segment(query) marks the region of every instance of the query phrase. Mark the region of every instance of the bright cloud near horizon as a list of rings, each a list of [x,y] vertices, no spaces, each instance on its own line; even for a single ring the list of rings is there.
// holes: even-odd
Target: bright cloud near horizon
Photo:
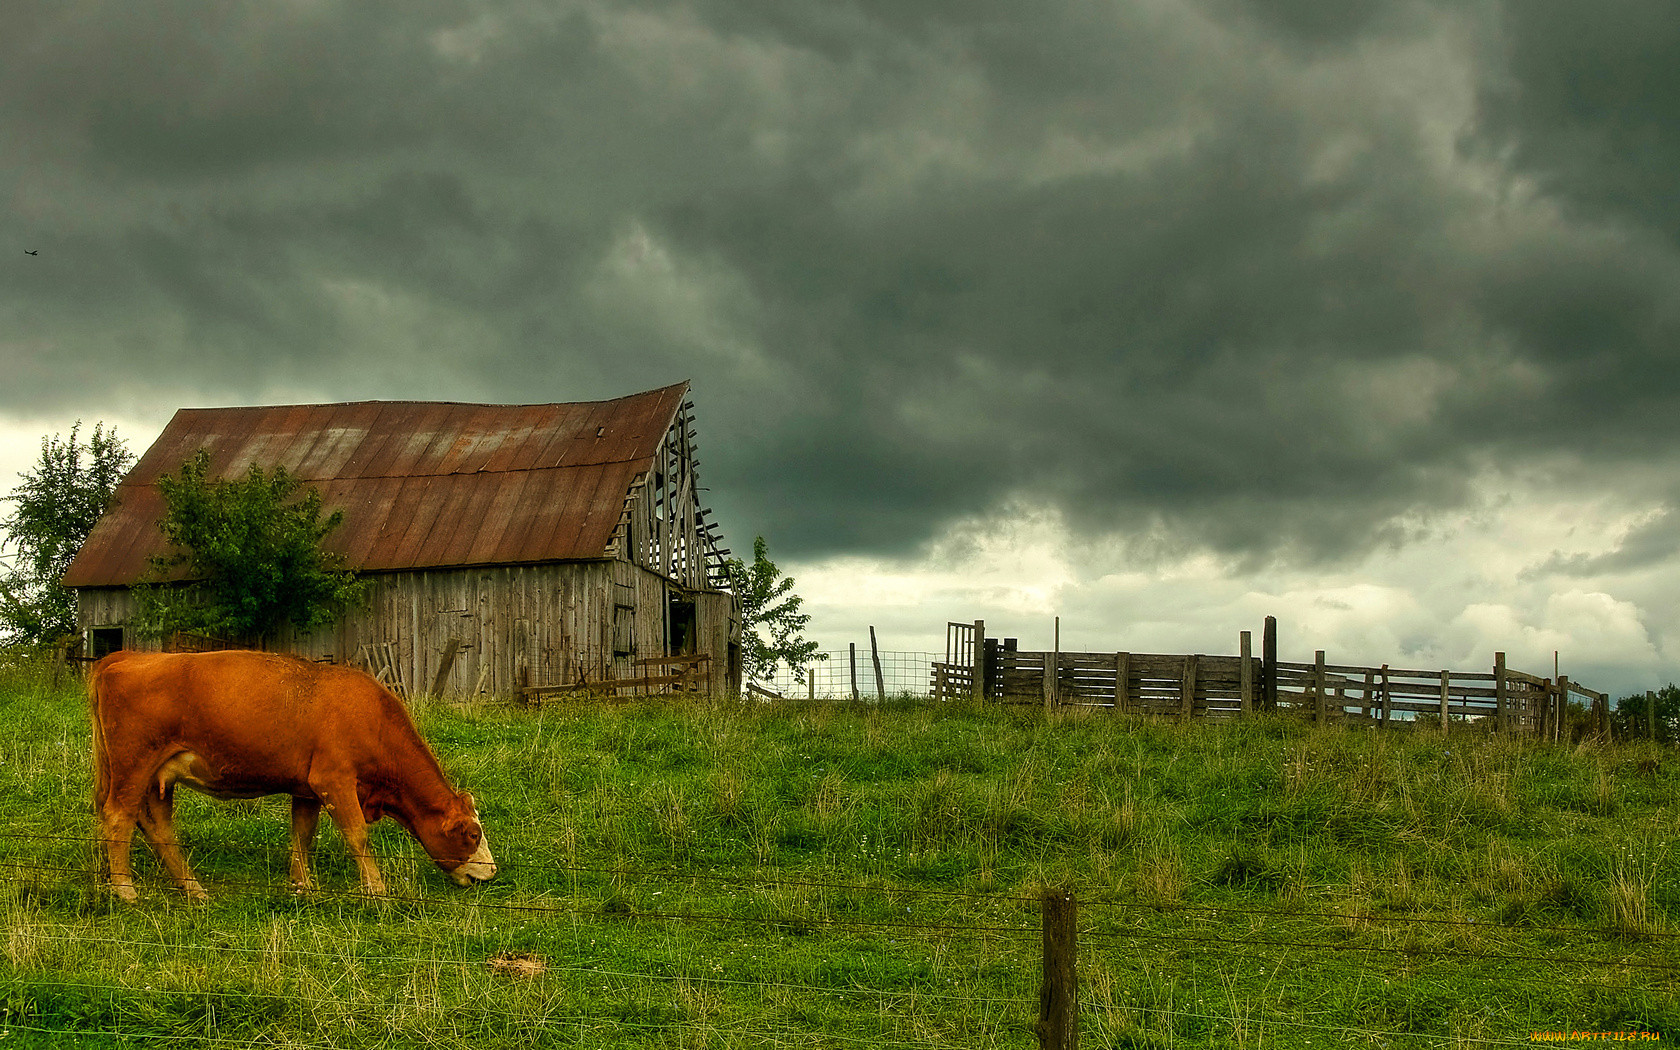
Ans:
[[[697,403],[702,481],[738,554],[760,533],[806,599],[815,639],[835,649],[877,630],[888,649],[939,649],[946,620],[975,620],[1037,648],[1059,615],[1065,649],[1225,652],[1276,614],[1285,658],[1480,668],[1502,649],[1514,665],[1622,693],[1680,679],[1680,7],[1657,0],[1122,0],[904,4],[885,0],[491,0],[474,4],[180,2],[162,13],[113,2],[25,0],[9,7],[0,66],[0,489],[32,463],[43,435],[103,420],[141,451],[178,407],[389,398],[522,403],[610,398],[690,378]]]

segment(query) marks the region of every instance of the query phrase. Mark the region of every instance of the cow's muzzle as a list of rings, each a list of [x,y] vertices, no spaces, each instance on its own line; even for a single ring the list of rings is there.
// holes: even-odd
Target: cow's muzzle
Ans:
[[[497,872],[495,860],[486,839],[481,839],[479,846],[472,856],[461,865],[447,872],[450,879],[458,886],[468,886],[476,882],[488,881],[494,878]]]

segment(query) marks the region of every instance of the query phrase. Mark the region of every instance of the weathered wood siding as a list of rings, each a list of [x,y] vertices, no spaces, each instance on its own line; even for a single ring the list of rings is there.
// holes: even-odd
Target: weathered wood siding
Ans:
[[[430,691],[447,653],[454,652],[442,693],[459,696],[478,693],[506,696],[522,685],[567,684],[585,678],[631,677],[636,658],[668,655],[668,601],[674,591],[695,600],[699,650],[712,654],[714,692],[729,690],[730,645],[739,639],[739,619],[733,595],[705,591],[689,594],[641,566],[617,559],[543,565],[448,569],[372,575],[373,587],[367,606],[352,610],[333,627],[306,633],[284,631],[268,647],[312,659],[361,664],[364,647],[389,647],[401,686],[410,693]],[[83,628],[124,625],[128,620],[132,597],[126,588],[82,588],[78,593]],[[158,648],[127,629],[125,648]]]

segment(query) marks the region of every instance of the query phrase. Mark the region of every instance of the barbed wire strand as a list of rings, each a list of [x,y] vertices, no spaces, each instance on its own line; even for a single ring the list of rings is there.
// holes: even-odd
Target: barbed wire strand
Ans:
[[[734,1035],[758,1036],[785,1046],[786,1033],[735,1026],[698,1024],[694,1022],[672,1021],[659,1024],[643,1024],[621,1019],[595,1019],[597,1027],[610,1026],[655,1031],[662,1031],[675,1028],[722,1031]],[[212,997],[268,1000],[281,999],[293,1003],[342,1007],[344,1003],[289,994],[252,992],[220,992],[193,990],[144,989],[154,995],[194,999],[208,999]],[[78,1036],[116,1035],[121,1037],[175,1041],[251,1044],[251,1037],[216,1036],[207,1034],[114,1032],[85,1029],[60,1030],[32,1028],[28,1030]],[[878,1046],[891,1046],[904,1048],[935,1047],[943,1044],[896,1042],[879,1036],[859,1037],[824,1032],[821,1038]],[[43,987],[59,989],[104,992],[110,1000],[119,998],[112,986],[70,982],[51,982],[43,981],[14,987]],[[23,1029],[25,1025],[0,1014],[0,1029],[7,1026]],[[519,1022],[523,1027],[542,1024],[526,1019]],[[573,1021],[549,1028],[571,1028]],[[1014,1006],[1016,1000],[1004,1000]],[[124,990],[132,993],[138,990],[130,988]]]
[[[1542,955],[1474,952],[1457,949],[1404,946],[1350,945],[1325,942],[1280,941],[1124,932],[1100,933],[1080,933],[1081,938],[1092,940],[1136,940],[1158,943],[1196,944],[1250,948],[1279,948],[1452,957],[1499,962],[1537,962],[1552,965],[1618,969],[1644,969],[1662,972],[1680,972],[1680,963],[1646,963],[1627,960],[1600,960]]]
[[[1398,925],[1428,925],[1514,933],[1544,932],[1605,937],[1621,936],[1621,931],[1602,927],[1498,924],[1473,920],[1404,916],[1372,916],[1334,912],[1296,912],[1218,905],[1170,905],[1080,900],[1082,906],[1156,913],[1190,912],[1213,915],[1241,915],[1308,920],[1318,919]],[[970,924],[935,924],[836,919],[808,916],[789,918],[734,916],[695,913],[627,910],[623,912],[604,912],[618,918],[671,919],[787,925],[840,925],[864,928],[898,928],[956,932],[1028,934],[1033,927],[977,926]],[[561,906],[488,900],[481,895],[466,899],[389,894],[374,898],[359,890],[333,890],[316,887],[302,895],[317,898],[380,900],[439,908],[458,907],[540,914],[603,915],[601,908],[585,906]],[[834,888],[873,892],[893,892],[884,888],[806,880],[763,880],[655,869],[604,869],[576,866],[561,869],[607,876],[714,881],[731,885],[767,888]],[[276,895],[298,893],[292,886],[263,881],[200,876],[199,883],[225,889],[253,889]],[[0,866],[99,877],[100,869],[0,860]],[[1011,903],[1036,903],[1037,897],[952,893],[955,897]],[[1642,939],[1672,939],[1680,934],[1655,930],[1640,932]],[[1089,936],[1130,936],[1125,931],[1113,932],[1089,929]],[[1413,949],[1414,953],[1449,954],[1438,949]],[[1501,956],[1476,954],[1470,957],[1494,959]],[[928,890],[930,894],[947,895],[944,891]],[[22,878],[3,881],[31,882]]]
[[[855,986],[815,985],[715,977],[705,975],[632,973],[589,966],[550,966],[547,972],[617,977],[625,979],[752,987],[825,994],[912,997],[935,1001],[1017,1005],[1030,1004],[1033,1000],[1006,997],[962,996],[919,988],[886,989]],[[494,957],[469,959],[438,957],[395,956],[313,951],[304,949],[202,944],[186,945],[160,941],[141,941],[73,936],[59,937],[41,935],[42,940],[57,943],[90,944],[120,947],[213,951],[257,955],[284,955],[341,960],[365,963],[398,963],[412,965],[437,965],[479,970],[488,968]],[[289,994],[251,993],[272,998],[298,998]],[[198,991],[179,990],[181,994],[206,994]],[[327,1003],[331,1001],[300,998],[304,1001]],[[242,995],[247,993],[229,992],[212,994]],[[70,985],[64,987],[110,987]]]
[[[761,879],[707,872],[686,872],[669,869],[607,868],[556,863],[548,865],[552,870],[617,877],[666,878],[676,880],[686,879],[744,885],[771,886],[793,886],[949,897],[959,899],[973,899],[1035,903],[1039,898],[1006,894],[989,894],[943,888],[890,886],[794,879]],[[0,831],[0,840],[16,838],[34,841],[59,841],[101,845],[106,840],[97,836],[75,836],[59,834],[41,834]],[[272,841],[234,840],[222,844],[237,847],[263,846],[273,854],[289,856],[294,852],[288,847],[280,850]],[[419,859],[419,853],[396,853],[406,859]]]

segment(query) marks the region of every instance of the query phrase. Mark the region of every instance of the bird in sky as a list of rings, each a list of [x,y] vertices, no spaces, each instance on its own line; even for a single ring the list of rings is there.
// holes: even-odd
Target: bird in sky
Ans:
[[[36,256],[39,254],[38,250],[27,250],[26,248],[25,252],[27,255]]]

